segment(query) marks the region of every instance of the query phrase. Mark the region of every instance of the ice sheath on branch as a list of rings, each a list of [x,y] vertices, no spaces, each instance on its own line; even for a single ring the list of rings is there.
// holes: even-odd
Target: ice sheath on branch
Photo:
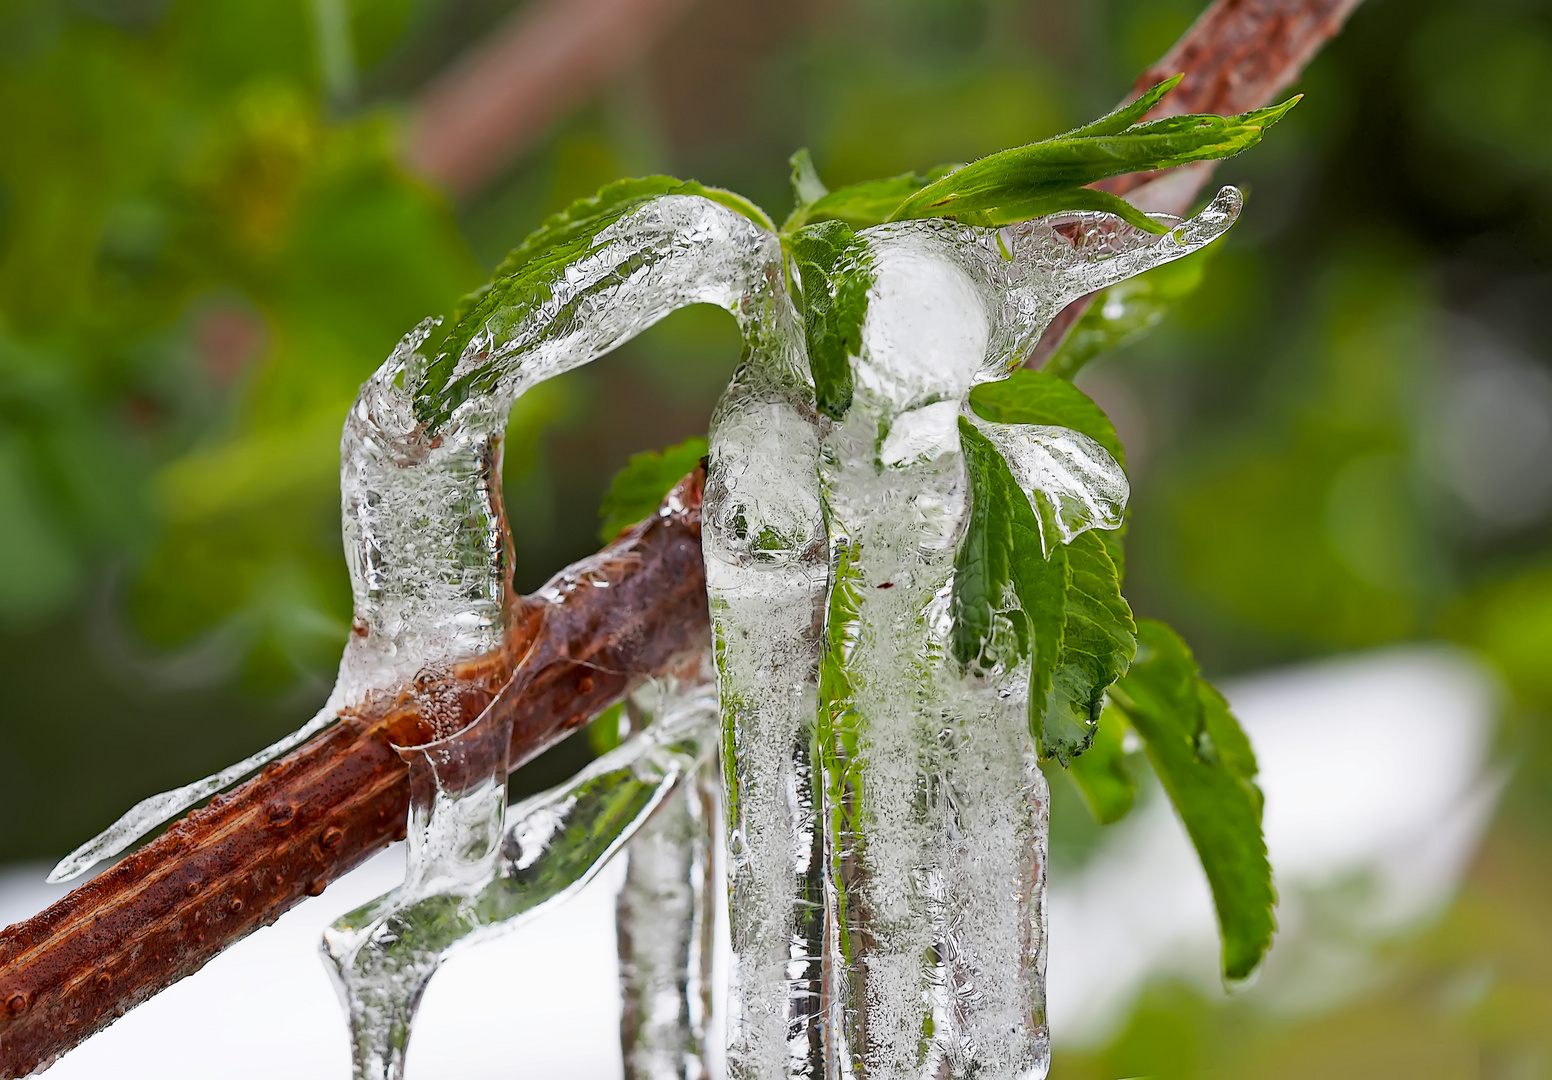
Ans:
[[[410,792],[407,766],[390,744],[414,741],[401,728],[414,717],[390,707],[377,715],[351,716],[240,787],[190,815],[38,916],[0,931],[0,1077],[26,1076],[169,985],[197,970],[226,947],[264,925],[404,834]],[[677,659],[705,648],[708,626],[700,536],[701,477],[695,473],[672,492],[658,515],[629,530],[604,550],[560,572],[543,588],[520,602],[510,651],[524,656],[522,680],[505,702],[513,715],[509,767],[517,768],[618,698],[644,673],[663,671]],[[471,680],[463,705],[475,716],[490,698]]]
[[[402,834],[408,800],[407,767],[389,745],[391,714],[351,717],[206,807],[39,915],[0,932],[0,1077],[26,1076],[211,958]],[[668,511],[560,575],[526,603],[555,615],[541,627],[519,618],[512,641],[537,649],[528,660],[530,676],[511,704],[516,711],[511,761],[516,766],[624,693],[637,674],[663,671],[673,658],[704,645],[707,617],[699,534],[699,484],[693,479],[669,499]],[[1169,111],[1236,112],[1267,104],[1338,29],[1360,0],[1215,0],[1166,57],[1137,80],[1142,88],[1180,71],[1186,77],[1166,102]],[[1174,170],[1143,185],[1144,177],[1123,176],[1102,184],[1152,211],[1180,212],[1193,201],[1212,168],[1205,164]],[[489,673],[472,672],[461,707],[477,712],[489,700]],[[1035,351],[1035,362],[1052,352],[1077,315],[1070,306]],[[607,591],[583,586],[606,579]]]

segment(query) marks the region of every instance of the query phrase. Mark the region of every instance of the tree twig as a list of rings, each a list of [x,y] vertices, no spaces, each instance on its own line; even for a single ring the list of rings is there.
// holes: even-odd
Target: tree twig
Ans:
[[[407,771],[390,742],[411,743],[415,709],[397,701],[343,722],[188,818],[39,915],[0,932],[0,1079],[28,1075],[292,906],[403,834],[408,798]],[[570,732],[648,673],[664,671],[675,658],[703,645],[709,631],[699,539],[700,474],[685,478],[658,516],[557,577],[523,604],[508,654],[457,675],[458,701],[471,715],[486,705],[509,670],[515,672],[496,705],[515,710],[513,766]],[[1166,102],[1171,111],[1239,112],[1268,103],[1339,28],[1360,0],[1215,0],[1168,55],[1137,80],[1142,88],[1178,71],[1187,77]],[[1158,177],[1119,177],[1105,185],[1151,210],[1185,211],[1210,174],[1210,167],[1190,166]],[[1066,328],[1042,340],[1042,359],[1066,333]],[[490,159],[456,175],[472,177],[491,167]],[[453,110],[460,96],[449,88],[443,109]]]
[[[407,768],[391,744],[414,744],[419,713],[414,687],[398,698],[349,717],[246,783],[185,818],[159,837],[33,918],[0,931],[0,1077],[25,1076],[256,930],[404,834],[409,792]],[[513,769],[583,724],[646,674],[664,670],[678,657],[705,647],[708,629],[699,517],[702,475],[697,469],[673,491],[657,516],[633,528],[604,550],[562,572],[522,603],[507,653],[453,674],[452,689],[468,720],[491,702],[514,713],[511,759]],[[449,697],[445,683],[434,696],[444,709]],[[513,673],[496,697],[505,669]]]
[[[1178,72],[1186,77],[1147,115],[1146,120],[1188,113],[1235,114],[1267,105],[1295,81],[1324,43],[1335,35],[1361,0],[1216,0],[1167,54],[1138,77],[1128,100]],[[1185,215],[1213,174],[1215,163],[1208,161],[1152,174],[1127,174],[1096,183],[1092,186],[1123,195],[1146,212]],[[1037,368],[1053,355],[1096,295],[1090,294],[1069,304],[1046,330],[1026,364]]]
[[[553,122],[578,105],[604,81],[644,53],[673,18],[685,8],[688,0],[538,0],[525,5],[502,29],[439,76],[422,97],[413,120],[408,153],[411,167],[460,196],[477,190],[534,141]]]

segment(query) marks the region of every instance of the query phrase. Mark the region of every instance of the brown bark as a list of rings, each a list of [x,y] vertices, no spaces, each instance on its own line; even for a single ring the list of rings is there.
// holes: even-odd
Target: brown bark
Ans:
[[[478,190],[543,133],[550,124],[581,103],[604,82],[645,53],[663,29],[685,8],[688,0],[539,0],[524,5],[506,26],[440,76],[421,98],[413,121],[408,153],[411,166],[458,196]]]
[[[564,571],[522,605],[507,655],[463,671],[442,687],[414,688],[373,715],[351,717],[188,818],[33,919],[0,931],[0,1078],[27,1075],[263,925],[403,834],[408,800],[407,770],[389,741],[412,742],[417,689],[452,691],[457,710],[468,719],[486,705],[507,671],[515,671],[496,704],[515,711],[511,760],[514,768],[620,697],[636,677],[666,669],[674,658],[705,643],[708,623],[699,540],[701,476],[696,472],[665,503],[664,512],[592,557]],[[1187,76],[1160,110],[1236,112],[1264,105],[1296,78],[1303,65],[1338,29],[1360,0],[1216,0],[1165,58],[1137,80],[1142,88],[1178,71]],[[1120,177],[1103,185],[1149,209],[1183,213],[1211,174],[1211,165],[1193,166],[1157,177]],[[428,133],[436,116],[453,125],[465,76],[449,80],[441,113],[428,108],[420,121]],[[1050,355],[1088,299],[1069,306],[1065,327],[1047,333],[1033,364]],[[491,158],[457,175],[472,177],[491,167]]]
[[[219,797],[34,918],[0,931],[0,1077],[26,1076],[204,963],[404,834],[409,792],[407,768],[390,743],[414,741],[417,694],[413,688],[372,715],[351,716],[228,794]],[[495,705],[514,712],[511,759],[513,769],[569,733],[625,692],[632,682],[705,645],[708,629],[699,517],[702,476],[698,469],[672,493],[658,516],[632,529],[604,550],[562,572],[522,604],[508,653],[520,659],[472,665],[436,688],[444,707],[451,701],[470,720],[492,699],[494,672],[515,671]]]
[[[1210,5],[1167,54],[1138,77],[1128,100],[1176,73],[1185,74],[1180,84],[1146,116],[1146,120],[1189,113],[1234,114],[1266,106],[1294,82],[1324,43],[1335,35],[1361,0],[1220,0]],[[1214,172],[1213,162],[1204,162],[1163,173],[1126,174],[1092,185],[1128,198],[1147,212],[1186,214]],[[1026,365],[1037,368],[1053,355],[1094,298],[1092,293],[1068,305],[1048,327]]]

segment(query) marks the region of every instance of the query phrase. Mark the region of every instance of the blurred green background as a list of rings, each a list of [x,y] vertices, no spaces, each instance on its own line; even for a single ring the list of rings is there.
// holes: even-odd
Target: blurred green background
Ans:
[[[652,47],[612,69],[478,189],[454,198],[403,165],[414,103],[439,72],[523,7],[505,0],[0,0],[0,742],[0,861],[56,859],[142,796],[201,776],[297,726],[325,697],[349,622],[349,598],[338,528],[337,432],[356,389],[410,327],[472,288],[543,215],[621,175],[663,171],[741,190],[779,218],[790,205],[785,158],[805,144],[831,185],[971,157],[1057,132],[1108,109],[1198,14],[1197,0],[702,0],[673,15]],[[1054,1075],[1552,1077],[1552,320],[1552,4],[1542,0],[1369,0],[1305,74],[1306,99],[1261,147],[1218,172],[1250,193],[1247,214],[1206,266],[1204,284],[1149,337],[1092,363],[1078,382],[1111,411],[1126,442],[1135,496],[1127,591],[1138,611],[1179,625],[1215,677],[1400,640],[1447,639],[1477,651],[1509,688],[1498,741],[1511,781],[1461,893],[1440,924],[1386,946],[1385,978],[1340,1006],[1291,1018],[1177,984],[1152,987],[1110,1046],[1058,1054]],[[523,400],[507,447],[506,488],[524,589],[597,546],[597,498],[628,455],[700,433],[738,354],[727,316],[695,308]],[[587,754],[580,741],[523,781],[534,785]],[[1056,840],[1085,833],[1057,791]]]

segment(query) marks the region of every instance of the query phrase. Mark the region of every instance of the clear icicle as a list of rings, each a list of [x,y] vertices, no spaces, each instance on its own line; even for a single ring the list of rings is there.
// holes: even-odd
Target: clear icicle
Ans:
[[[733,1075],[763,1077],[806,1074],[821,1052],[809,1039],[818,1032],[824,928],[820,858],[821,822],[811,750],[826,564],[821,505],[815,481],[819,447],[811,386],[759,356],[739,370],[713,417],[708,484],[703,505],[703,542],[723,719],[730,736],[722,761],[728,817],[728,870],[733,951],[728,1008],[728,1068]]]
[[[652,725],[559,787],[511,808],[503,831],[498,807],[505,789],[505,751],[494,752],[497,732],[484,730],[485,718],[437,744],[402,750],[412,766],[412,807],[405,885],[341,918],[325,932],[323,946],[350,1021],[354,1074],[360,1080],[401,1078],[415,1013],[429,980],[450,951],[514,929],[583,886],[639,832],[659,806],[683,806],[680,790],[690,788],[715,752],[717,741],[716,699],[711,679],[694,676],[681,683],[666,679],[649,689]]]
[[[754,356],[735,380],[714,421],[703,533],[726,735],[734,946],[729,1065],[735,1078],[1044,1077],[1050,1060],[1044,1001],[1047,793],[1026,725],[1027,662],[966,675],[951,658],[949,598],[969,501],[957,424],[962,414],[989,432],[1041,514],[1048,545],[1120,523],[1127,492],[1124,475],[1103,450],[1072,431],[983,424],[966,406],[973,385],[1007,376],[1066,302],[1201,247],[1227,229],[1239,210],[1239,193],[1226,188],[1204,212],[1159,239],[1102,214],[1074,214],[990,231],[934,220],[889,224],[861,232],[873,273],[849,411],[837,422],[822,421]],[[822,527],[827,553],[815,553],[812,536]]]
[[[721,1014],[713,998],[712,967],[718,912],[726,900],[717,886],[714,857],[722,826],[717,776],[708,762],[643,826],[626,851],[626,877],[616,903],[622,1004],[621,1041],[625,1080],[705,1080],[709,1075],[708,1038]],[[650,721],[639,691],[629,709],[636,730]]]
[[[50,880],[63,881],[124,850],[161,824],[232,784],[331,724],[340,713],[368,709],[372,698],[414,685],[417,675],[432,674],[426,684],[446,686],[473,664],[487,691],[499,687],[505,673],[499,669],[511,601],[509,545],[500,495],[502,433],[513,404],[531,386],[602,356],[679,307],[702,302],[725,308],[737,319],[752,355],[772,357],[766,368],[801,368],[801,331],[785,290],[779,241],[774,234],[720,203],[695,195],[667,195],[647,200],[602,230],[576,262],[554,267],[548,279],[494,313],[459,357],[447,385],[435,392],[427,386],[428,359],[420,351],[437,323],[428,319],[408,335],[365,385],[346,420],[341,443],[341,489],[345,550],[354,596],[353,626],[330,700],[305,728],[235,765],[194,783],[147,798],[59,864]],[[415,702],[434,735],[446,734],[464,722],[454,694]],[[417,398],[433,398],[446,419],[429,428],[417,418]]]

